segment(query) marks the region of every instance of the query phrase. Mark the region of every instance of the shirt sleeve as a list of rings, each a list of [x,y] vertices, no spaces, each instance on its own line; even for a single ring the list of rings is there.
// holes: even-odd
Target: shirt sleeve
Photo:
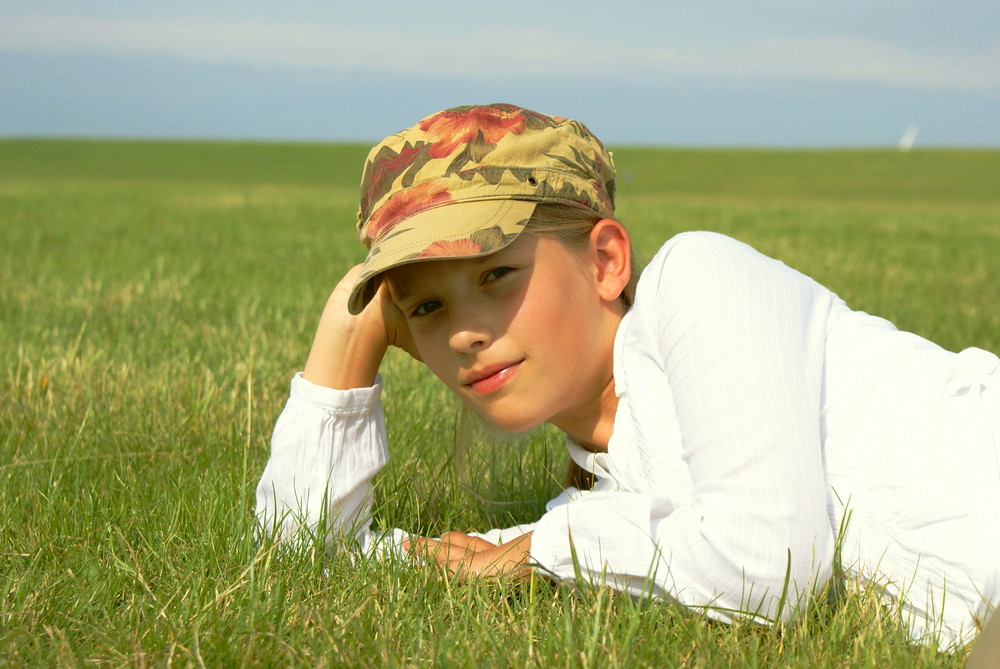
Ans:
[[[373,387],[347,390],[336,390],[312,384],[299,373],[292,379],[290,395],[273,431],[270,457],[256,490],[256,513],[259,527],[265,532],[273,532],[296,545],[312,532],[324,532],[327,546],[346,544],[379,559],[403,556],[402,544],[411,535],[398,527],[383,531],[371,531],[371,512],[373,497],[372,477],[387,464],[389,457],[381,402],[382,378],[378,376]],[[470,534],[499,545],[532,530],[531,523]],[[562,504],[569,498],[564,493],[549,504]]]
[[[346,390],[335,390],[315,385],[303,378],[300,372],[293,378],[289,398],[273,430],[270,457],[256,490],[256,515],[261,529],[298,541],[308,532],[325,532],[328,545],[337,540],[355,541],[364,548],[371,543],[372,478],[388,461],[384,416],[380,400],[382,385],[380,376],[372,387]]]
[[[604,491],[548,512],[537,525],[532,539],[532,560],[559,580],[572,580],[577,573],[628,592],[668,597],[725,621],[744,616],[762,622],[790,616],[831,573],[834,537],[828,510],[820,431],[825,330],[832,294],[808,278],[734,240],[710,233],[687,233],[668,242],[643,274],[633,319],[647,331],[670,387],[681,434],[683,457],[693,482],[691,501],[677,508],[668,494]],[[636,401],[655,402],[636,388],[627,389]]]

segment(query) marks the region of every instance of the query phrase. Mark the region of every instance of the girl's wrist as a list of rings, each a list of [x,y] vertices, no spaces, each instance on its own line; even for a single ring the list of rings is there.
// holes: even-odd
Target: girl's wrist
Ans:
[[[328,304],[320,323],[303,374],[305,379],[315,384],[335,389],[345,389],[369,387],[373,384],[380,365],[388,346],[384,322],[370,309],[356,316],[348,315],[344,305]]]

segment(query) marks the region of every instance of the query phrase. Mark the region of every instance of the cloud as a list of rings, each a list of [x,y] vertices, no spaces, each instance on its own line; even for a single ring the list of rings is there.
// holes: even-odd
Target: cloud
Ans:
[[[690,51],[678,55],[677,69],[692,73],[748,77],[763,76],[877,83],[919,87],[1000,90],[1000,44],[977,54],[934,55],[915,52],[901,46],[873,40],[842,36],[828,36],[809,40],[779,39],[764,40],[745,48]]]
[[[905,47],[875,40],[836,35],[813,39],[768,39],[742,45],[725,46],[624,44],[537,27],[488,27],[473,32],[433,34],[317,23],[196,18],[162,19],[95,19],[25,15],[0,19],[0,50],[34,53],[131,56],[157,54],[197,61],[320,69],[337,72],[386,72],[410,74],[544,80],[557,76],[595,82],[623,80],[655,84],[679,77],[753,80],[758,78],[866,82],[912,87],[1000,92],[1000,43],[977,53],[919,53]]]

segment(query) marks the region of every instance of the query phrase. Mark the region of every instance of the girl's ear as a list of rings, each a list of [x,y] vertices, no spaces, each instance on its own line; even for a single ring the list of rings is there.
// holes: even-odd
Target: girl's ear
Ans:
[[[629,236],[623,225],[616,220],[606,218],[596,222],[590,234],[590,253],[595,263],[595,276],[599,294],[602,300],[609,302],[617,301],[631,278],[631,244]]]

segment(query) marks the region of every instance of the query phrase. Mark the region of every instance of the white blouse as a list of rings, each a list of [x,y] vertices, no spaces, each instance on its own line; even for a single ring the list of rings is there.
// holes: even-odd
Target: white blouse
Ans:
[[[614,373],[619,403],[607,453],[590,453],[568,440],[571,457],[599,478],[592,491],[569,490],[551,503],[538,523],[482,534],[497,543],[533,529],[531,557],[538,570],[562,582],[582,576],[633,593],[666,597],[725,621],[744,616],[761,621],[788,617],[831,577],[838,533],[842,536],[840,561],[847,577],[882,589],[886,601],[896,604],[915,638],[934,639],[942,648],[969,640],[988,610],[1000,603],[1000,359],[977,348],[954,354],[873,316],[850,310],[836,295],[805,276],[733,239],[712,233],[691,232],[670,239],[643,272],[633,308],[626,314],[616,335]],[[373,475],[388,461],[379,379],[372,388],[337,391],[316,386],[297,375],[273,435],[271,456],[257,490],[257,515],[265,529],[280,521],[283,533],[326,519],[331,539],[347,536],[368,551],[395,550],[406,535],[398,529],[384,536],[369,531]]]

